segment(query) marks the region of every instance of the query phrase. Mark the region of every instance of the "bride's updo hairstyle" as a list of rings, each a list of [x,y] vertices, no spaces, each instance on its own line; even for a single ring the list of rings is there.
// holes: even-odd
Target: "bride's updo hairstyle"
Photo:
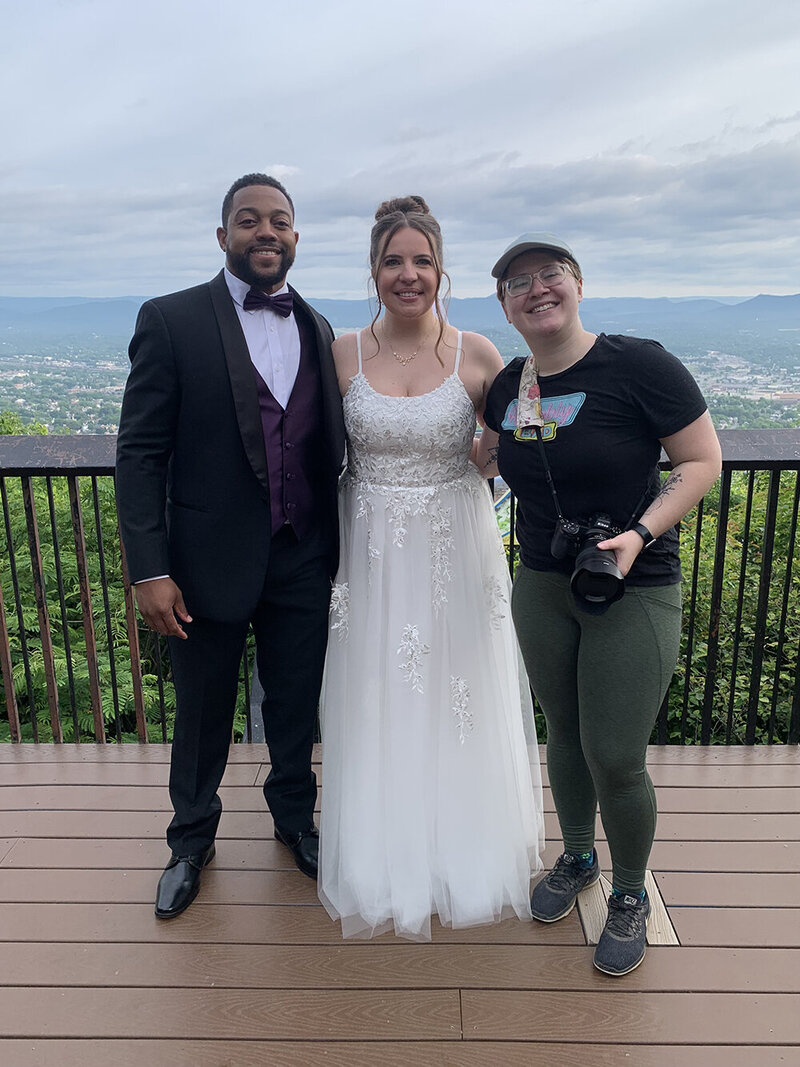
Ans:
[[[393,198],[383,202],[375,212],[375,219],[370,238],[370,268],[372,280],[375,286],[378,308],[369,328],[380,349],[380,344],[374,328],[382,310],[382,303],[377,284],[377,277],[389,243],[395,234],[404,227],[416,229],[427,238],[437,276],[437,290],[434,306],[440,329],[435,346],[436,358],[442,363],[438,349],[443,336],[446,323],[446,306],[450,291],[450,279],[443,267],[443,248],[441,232],[438,222],[431,213],[426,201],[420,196],[407,196]],[[444,298],[440,302],[439,291],[443,277],[448,281]]]

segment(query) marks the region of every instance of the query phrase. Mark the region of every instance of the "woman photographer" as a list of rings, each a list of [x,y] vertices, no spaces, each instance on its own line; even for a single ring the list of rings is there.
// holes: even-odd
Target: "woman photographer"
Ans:
[[[512,610],[528,674],[546,720],[548,770],[565,849],[553,870],[536,885],[531,899],[533,917],[551,923],[571,912],[579,892],[600,877],[594,842],[598,802],[611,853],[613,873],[606,925],[595,952],[595,967],[616,976],[636,968],[645,955],[649,902],[643,883],[656,825],[656,800],[645,764],[647,744],[678,655],[681,619],[677,524],[715,481],[722,467],[719,444],[702,395],[687,369],[655,341],[587,332],[578,317],[583,285],[580,268],[569,246],[553,234],[524,234],[507,248],[492,270],[506,317],[525,339],[532,355],[512,361],[497,377],[486,400],[486,425],[499,432],[499,471],[518,499],[517,530],[521,561],[515,576]],[[662,446],[673,468],[662,484],[658,466]]]

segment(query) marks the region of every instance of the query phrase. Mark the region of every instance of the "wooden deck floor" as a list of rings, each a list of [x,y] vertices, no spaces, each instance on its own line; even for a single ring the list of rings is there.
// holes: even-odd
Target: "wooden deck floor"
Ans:
[[[259,786],[266,774],[263,747],[236,746],[225,779],[217,860],[206,872],[198,901],[182,916],[164,924],[153,917],[154,886],[168,854],[162,837],[168,818],[166,746],[0,746],[0,1063],[5,1067],[235,1067],[326,1064],[342,1067],[522,1065],[763,1067],[800,1064],[800,757],[798,748],[653,748],[650,763],[661,811],[651,867],[681,945],[650,947],[644,965],[622,980],[595,972],[578,911],[556,925],[516,922],[455,932],[437,926],[432,944],[410,944],[387,935],[372,942],[345,942],[317,901],[314,884],[294,869],[286,851],[274,841]],[[551,797],[546,789],[549,866],[559,852]],[[608,849],[600,842],[601,863],[608,869]]]

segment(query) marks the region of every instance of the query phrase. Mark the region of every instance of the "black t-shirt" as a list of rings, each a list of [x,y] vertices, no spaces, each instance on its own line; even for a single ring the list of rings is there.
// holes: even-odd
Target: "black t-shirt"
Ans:
[[[585,357],[563,372],[539,378],[545,424],[542,432],[547,458],[564,517],[585,524],[597,513],[607,514],[620,529],[636,521],[661,489],[658,467],[661,451],[660,439],[672,435],[696,420],[707,408],[694,378],[679,360],[654,341],[601,333]],[[516,530],[522,561],[530,569],[573,573],[574,555],[557,561],[549,551],[556,520],[555,505],[545,479],[540,447],[532,430],[516,431],[517,397],[524,358],[517,358],[501,371],[489,391],[485,414],[486,425],[500,433],[498,462],[501,475],[518,499]],[[680,580],[677,529],[671,528],[637,558],[626,580],[629,585],[653,586],[671,584]]]

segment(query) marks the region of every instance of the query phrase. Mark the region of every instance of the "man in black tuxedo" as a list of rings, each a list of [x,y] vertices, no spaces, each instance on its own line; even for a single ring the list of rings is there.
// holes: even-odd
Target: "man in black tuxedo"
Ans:
[[[169,919],[186,909],[197,894],[202,869],[214,857],[214,840],[222,808],[217,792],[227,761],[241,658],[249,624],[254,627],[258,673],[264,690],[262,709],[272,768],[263,789],[278,839],[290,849],[300,870],[316,878],[318,841],[313,819],[316,791],[311,755],[325,650],[330,591],[339,553],[335,490],[345,448],[341,401],[331,354],[332,328],[284,282],[295,255],[294,205],[281,183],[265,174],[249,174],[235,182],[224,199],[218,239],[227,266],[211,282],[143,304],[130,347],[131,369],[124,395],[117,448],[117,500],[123,541],[140,611],[149,626],[168,637],[177,699],[169,793],[175,813],[166,834],[173,855],[158,885],[155,915]]]

